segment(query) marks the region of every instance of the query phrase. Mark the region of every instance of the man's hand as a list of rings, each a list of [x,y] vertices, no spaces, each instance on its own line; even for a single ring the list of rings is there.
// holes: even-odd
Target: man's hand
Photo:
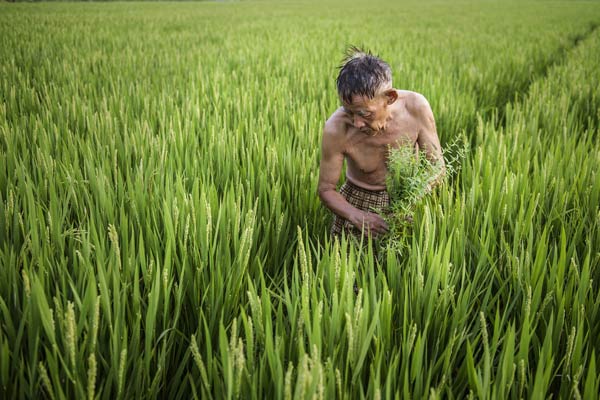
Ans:
[[[387,224],[383,218],[379,215],[375,213],[361,211],[357,209],[350,219],[350,221],[354,226],[360,230],[365,233],[370,233],[375,236],[379,236],[380,235],[388,232],[389,228]]]

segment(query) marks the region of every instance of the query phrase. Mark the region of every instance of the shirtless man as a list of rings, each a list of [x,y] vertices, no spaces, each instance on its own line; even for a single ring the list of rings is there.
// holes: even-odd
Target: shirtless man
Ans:
[[[372,209],[382,210],[389,206],[389,196],[386,190],[387,161],[389,148],[404,145],[414,146],[415,150],[423,149],[429,161],[442,163],[441,173],[430,183],[429,189],[440,183],[445,170],[440,143],[437,135],[434,117],[428,101],[421,94],[393,88],[391,70],[388,64],[375,56],[352,47],[347,54],[337,77],[337,90],[342,104],[324,124],[318,191],[321,201],[335,214],[331,234],[338,237],[344,231],[358,237],[366,233],[375,237],[388,231],[386,221]],[[346,180],[339,193],[335,189],[342,170],[344,159],[347,163]]]

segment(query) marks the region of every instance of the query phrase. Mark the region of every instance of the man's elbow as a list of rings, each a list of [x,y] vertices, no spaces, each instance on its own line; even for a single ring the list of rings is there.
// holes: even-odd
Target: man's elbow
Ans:
[[[333,190],[335,190],[328,186],[319,186],[317,189],[317,194],[320,199],[323,203],[326,203],[327,201],[329,191],[330,192]]]
[[[324,190],[323,188],[319,186],[317,189],[317,194],[321,201],[323,201],[323,194]]]
[[[322,202],[326,201],[324,200],[324,196],[326,196],[326,191],[325,191],[322,189],[318,189],[317,192],[317,194],[319,198],[321,201]]]

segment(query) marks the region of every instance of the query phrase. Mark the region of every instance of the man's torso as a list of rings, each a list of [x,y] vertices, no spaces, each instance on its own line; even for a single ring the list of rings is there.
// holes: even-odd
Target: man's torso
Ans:
[[[398,90],[399,97],[394,106],[392,116],[384,131],[373,135],[362,132],[353,126],[351,120],[341,107],[330,117],[345,130],[343,151],[344,156],[347,163],[346,174],[347,179],[356,185],[369,190],[380,190],[385,189],[389,148],[395,148],[401,145],[415,146],[417,141],[419,124],[410,111],[410,102],[414,92]]]

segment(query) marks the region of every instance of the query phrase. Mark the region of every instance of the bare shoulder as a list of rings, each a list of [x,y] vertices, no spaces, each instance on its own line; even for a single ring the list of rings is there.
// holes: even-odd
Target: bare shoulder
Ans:
[[[418,118],[427,117],[431,114],[431,107],[428,101],[425,96],[419,93],[411,91],[404,90],[399,92],[404,100],[405,106],[408,112],[412,115]]]
[[[435,162],[441,161],[444,164],[443,158],[435,121],[431,107],[427,99],[422,94],[415,92],[410,92],[406,94],[406,107],[409,112],[417,122],[418,126],[418,133],[417,142],[420,148],[425,152],[426,156],[430,161]]]
[[[340,107],[331,115],[325,123],[323,129],[323,141],[343,143],[347,133],[348,129],[348,118],[347,114],[343,112],[342,108]]]

